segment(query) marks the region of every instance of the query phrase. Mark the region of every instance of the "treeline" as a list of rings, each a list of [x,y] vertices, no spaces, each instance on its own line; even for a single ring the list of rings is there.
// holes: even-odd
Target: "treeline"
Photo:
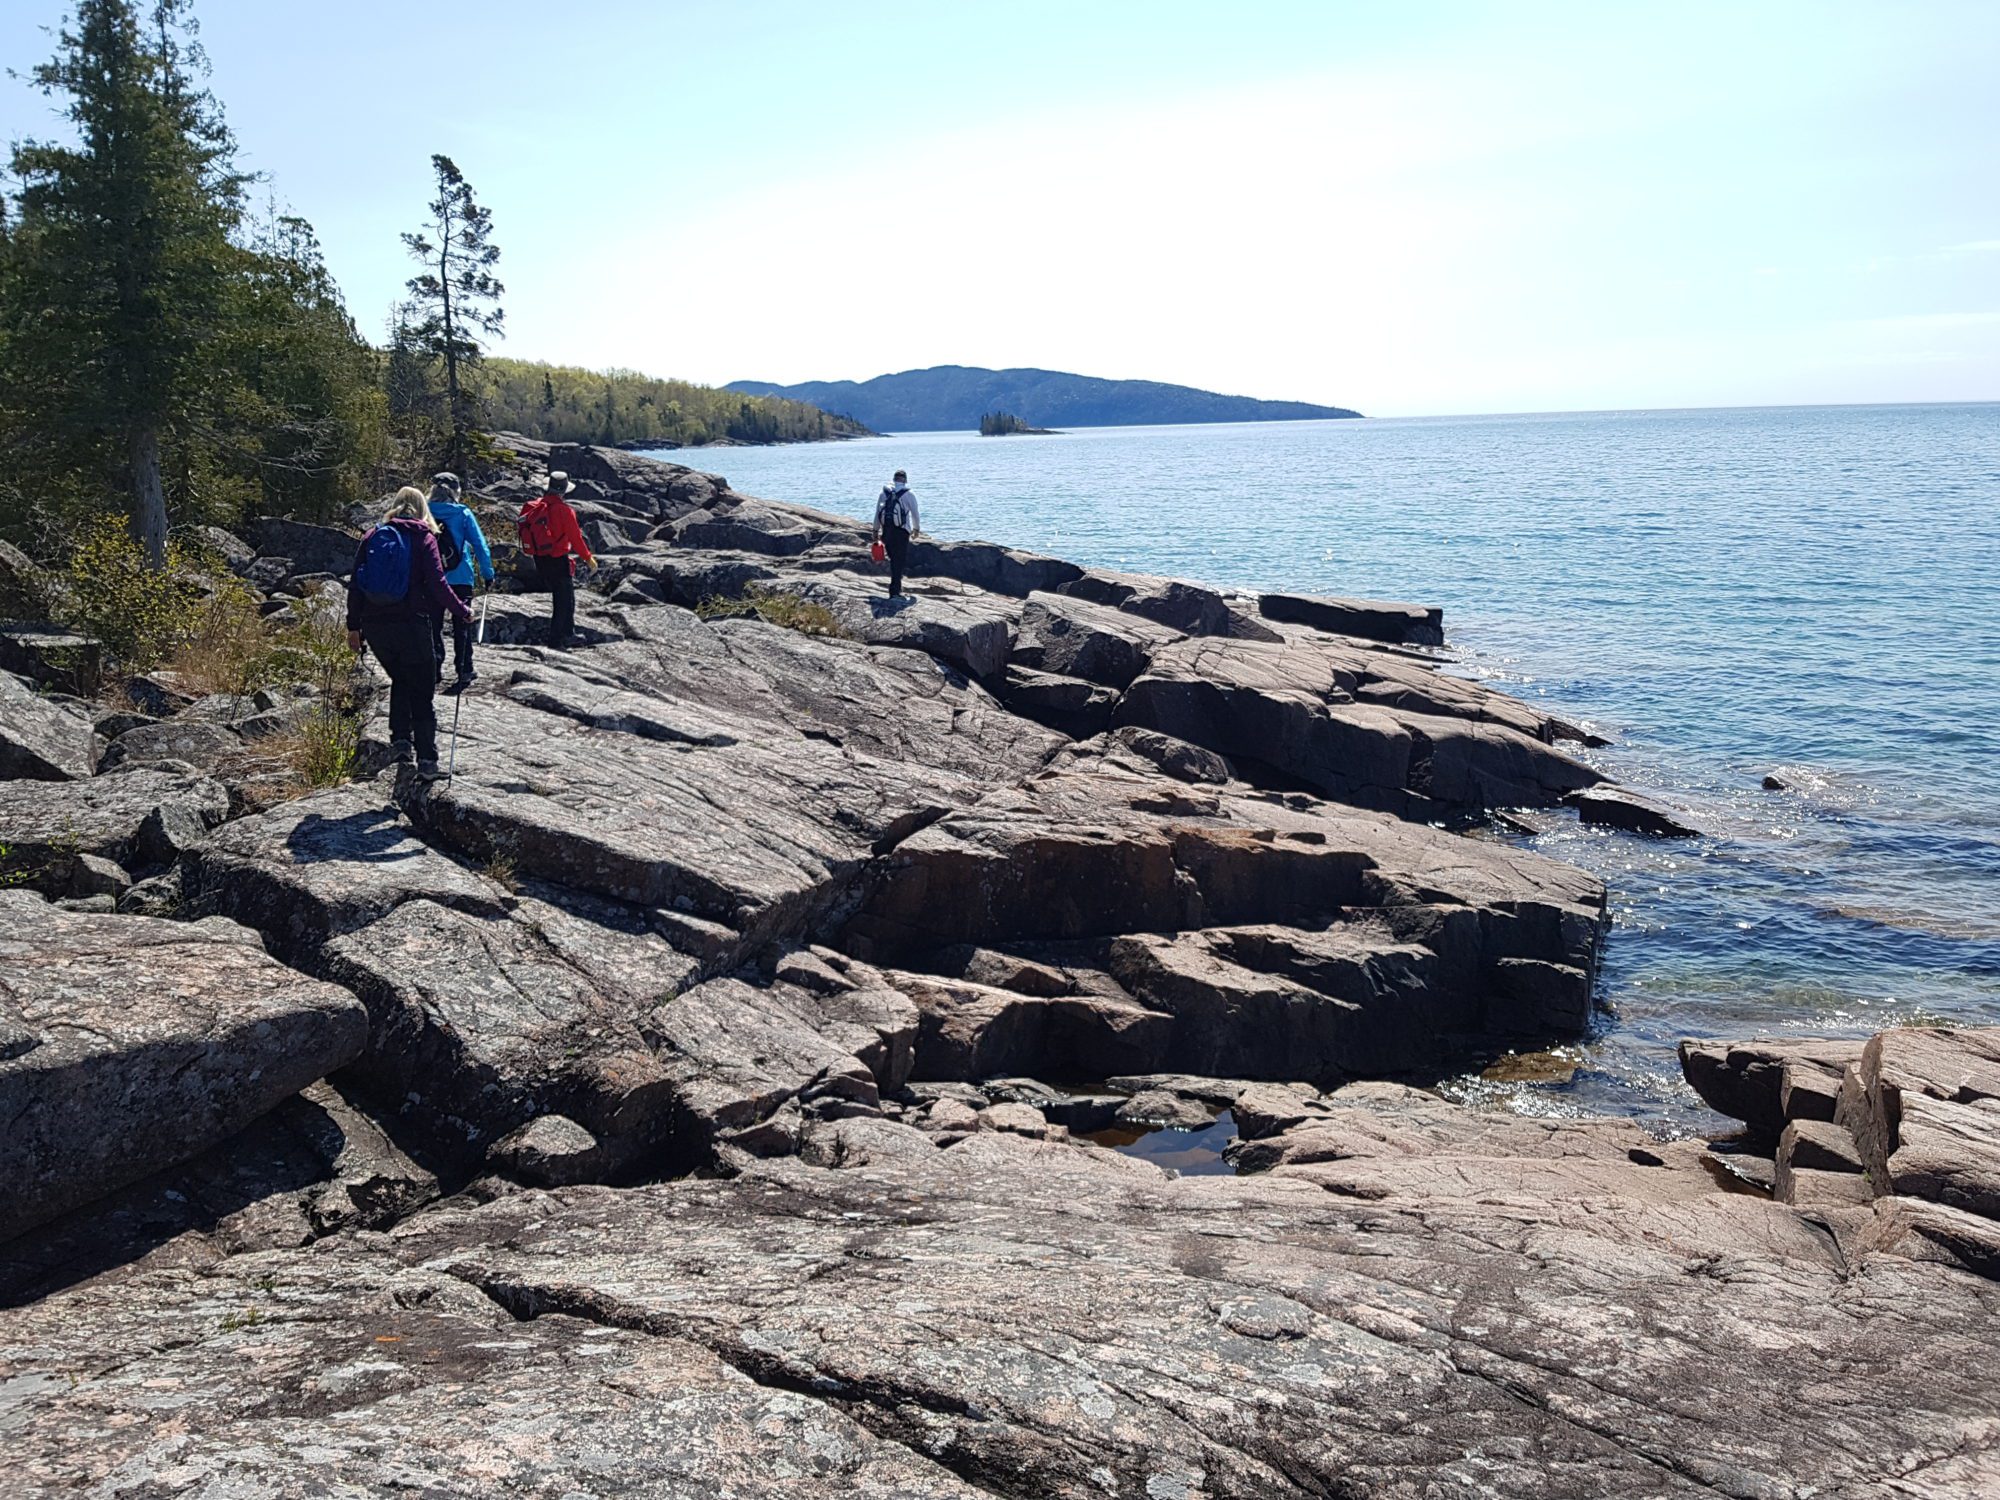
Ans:
[[[805,441],[867,434],[862,424],[792,399],[746,395],[682,381],[653,378],[630,370],[593,371],[489,356],[481,362],[472,384],[491,427],[549,441],[609,444],[651,442],[692,446],[723,440],[752,444]]]
[[[234,519],[260,509],[326,514],[365,492],[391,451],[378,356],[358,334],[306,221],[252,204],[253,181],[235,166],[235,146],[215,99],[199,85],[204,65],[183,0],[158,0],[143,14],[121,0],[80,0],[51,60],[29,73],[30,82],[58,103],[73,128],[71,141],[18,143],[10,161],[16,192],[0,202],[0,527],[44,554],[122,500],[151,563],[164,562],[170,525]]]
[[[63,140],[17,143],[0,196],[0,533],[41,558],[65,555],[123,510],[151,568],[167,568],[173,538],[203,524],[237,525],[266,513],[330,520],[400,484],[446,465],[477,479],[500,427],[562,440],[759,443],[829,437],[862,429],[794,400],[754,397],[617,371],[606,374],[486,358],[484,344],[504,327],[494,219],[449,157],[431,157],[435,191],[417,228],[401,237],[414,268],[383,348],[362,338],[306,220],[278,209],[269,189],[240,169],[221,105],[209,91],[189,0],[76,0],[49,60],[27,76],[68,121]]]
[[[1046,430],[1033,427],[1022,419],[1010,413],[1002,411],[993,411],[981,414],[979,425],[981,435],[1039,434]]]

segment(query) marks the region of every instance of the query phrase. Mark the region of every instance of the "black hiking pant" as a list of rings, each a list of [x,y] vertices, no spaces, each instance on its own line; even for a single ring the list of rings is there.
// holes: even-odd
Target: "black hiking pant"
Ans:
[[[390,679],[389,719],[392,743],[413,745],[419,761],[437,761],[437,730],[434,701],[438,661],[431,638],[429,622],[421,618],[370,623],[363,628],[364,639]]]
[[[893,597],[901,595],[903,578],[907,563],[910,543],[910,531],[890,523],[883,527],[882,535],[890,570],[889,595]]]
[[[553,595],[553,600],[549,640],[549,645],[560,646],[569,644],[574,632],[574,584],[569,556],[539,557],[534,558],[539,584]]]
[[[452,657],[455,674],[459,679],[469,679],[472,673],[473,646],[476,623],[470,619],[463,621],[452,615]],[[441,613],[431,617],[433,648],[440,678],[446,658],[444,639],[445,615]],[[471,586],[448,585],[460,601],[470,606],[472,599]]]

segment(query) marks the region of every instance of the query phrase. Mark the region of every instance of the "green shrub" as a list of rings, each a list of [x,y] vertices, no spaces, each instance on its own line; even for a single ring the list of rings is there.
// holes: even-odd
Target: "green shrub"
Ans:
[[[201,592],[188,576],[187,559],[178,549],[170,549],[168,568],[151,570],[122,520],[106,517],[83,535],[62,572],[67,595],[62,612],[65,621],[96,637],[119,663],[134,672],[153,668],[192,637],[204,606]]]
[[[791,594],[763,589],[753,585],[739,599],[712,595],[697,604],[695,612],[703,619],[752,617],[811,636],[845,638],[846,633],[827,606]]]

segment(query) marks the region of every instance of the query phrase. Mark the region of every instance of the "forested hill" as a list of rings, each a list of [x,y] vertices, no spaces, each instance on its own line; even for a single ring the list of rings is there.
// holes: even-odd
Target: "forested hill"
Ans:
[[[472,379],[486,420],[492,427],[547,441],[607,444],[653,442],[691,446],[720,441],[758,444],[868,435],[866,427],[846,416],[836,416],[798,400],[650,377],[630,370],[595,371],[488,356]]]
[[[998,410],[1012,413],[1034,426],[1053,427],[1174,424],[1358,417],[1353,410],[1291,401],[1268,401],[1149,381],[1111,380],[1030,368],[995,370],[954,365],[883,375],[867,381],[810,382],[787,386],[757,381],[736,381],[725,389],[746,394],[787,397],[851,417],[877,431],[977,430],[982,414]]]

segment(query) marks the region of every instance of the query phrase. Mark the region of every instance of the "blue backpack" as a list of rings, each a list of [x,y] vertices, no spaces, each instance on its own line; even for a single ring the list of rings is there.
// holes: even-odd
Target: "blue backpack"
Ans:
[[[355,585],[369,604],[385,606],[401,602],[407,597],[411,583],[412,561],[410,544],[399,528],[385,523],[372,528],[364,540],[354,579]]]

